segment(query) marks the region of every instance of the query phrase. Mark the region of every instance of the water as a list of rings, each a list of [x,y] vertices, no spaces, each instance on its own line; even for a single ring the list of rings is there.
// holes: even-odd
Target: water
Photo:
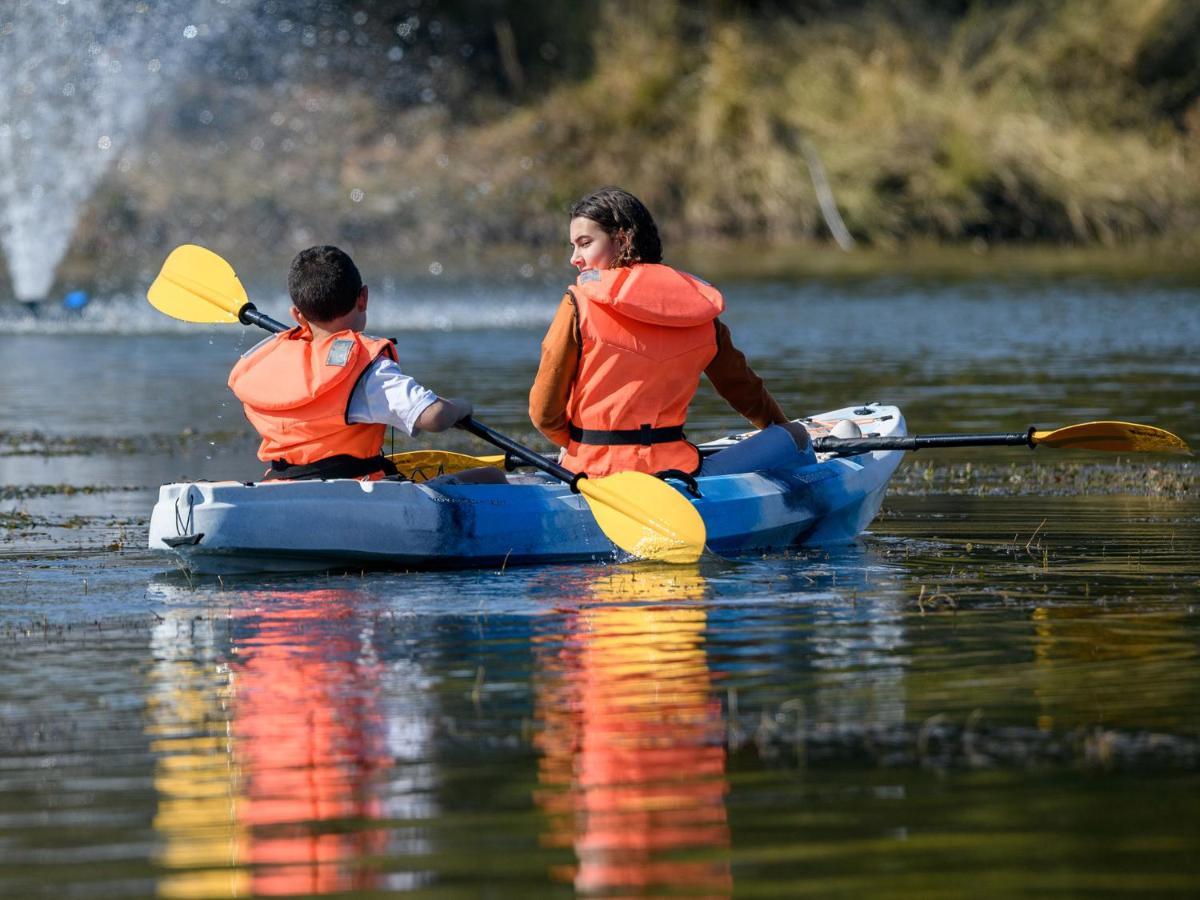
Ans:
[[[1200,810],[1200,533],[1194,462],[1006,449],[917,454],[903,465],[873,530],[852,547],[677,569],[640,565],[191,581],[142,549],[156,484],[180,477],[254,476],[253,440],[222,384],[232,360],[257,334],[160,322],[135,298],[99,298],[80,319],[5,321],[0,345],[0,795],[0,892],[14,896],[227,896],[422,892],[453,895],[634,894],[848,895],[1193,894],[1200,877],[1193,827]],[[1197,291],[1186,287],[1065,282],[936,284],[881,282],[729,286],[734,336],[793,415],[874,399],[900,404],[914,431],[1003,430],[1115,417],[1161,425],[1200,445]],[[398,334],[403,365],[436,389],[474,399],[483,422],[532,441],[523,405],[555,293],[475,285],[410,287],[401,281],[371,294],[375,331]],[[705,438],[739,426],[704,386],[690,431]],[[435,442],[456,449],[485,449],[456,433]],[[260,306],[281,317],[279,295],[259,288]]]

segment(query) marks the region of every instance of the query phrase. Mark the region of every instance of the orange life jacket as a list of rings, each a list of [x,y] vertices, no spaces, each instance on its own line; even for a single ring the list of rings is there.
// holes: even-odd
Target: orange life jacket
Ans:
[[[362,375],[375,360],[384,355],[396,360],[393,342],[347,330],[314,341],[311,329],[298,327],[275,336],[244,355],[233,367],[227,383],[244,406],[246,417],[263,438],[257,456],[266,462],[279,460],[293,466],[308,465],[333,456],[346,455],[365,459],[379,455],[387,427],[382,424],[347,423],[348,404]]]
[[[717,353],[715,319],[724,309],[723,297],[714,287],[688,274],[660,264],[641,264],[631,267],[583,272],[571,292],[577,307],[581,356],[567,405],[570,437],[562,463],[567,469],[599,476],[627,470],[653,473],[673,468],[693,473],[700,465],[699,451],[683,436],[688,406],[698,386],[700,376]]]

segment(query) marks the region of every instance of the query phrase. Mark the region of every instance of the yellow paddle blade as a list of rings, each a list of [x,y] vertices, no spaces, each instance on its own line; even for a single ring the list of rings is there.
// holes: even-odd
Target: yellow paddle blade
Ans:
[[[676,563],[693,563],[702,555],[706,538],[706,528],[697,510],[681,493],[659,478],[639,472],[624,472],[600,478],[582,478],[577,484],[604,534],[618,547],[640,558]]]
[[[199,323],[239,323],[238,313],[248,302],[246,291],[230,264],[215,253],[199,246],[187,244],[177,247],[167,258],[159,274],[148,290],[147,298],[156,309],[176,319]]]
[[[1099,421],[1072,425],[1049,431],[1034,431],[1031,441],[1036,445],[1043,445],[1057,449],[1081,449],[1126,452],[1163,452],[1191,454],[1190,447],[1178,436],[1159,428],[1142,424],[1114,421]]]
[[[452,474],[477,467],[490,466],[504,469],[505,456],[502,454],[479,457],[448,451],[425,449],[392,454],[386,457],[395,464],[400,474],[409,480],[420,483],[443,475]]]

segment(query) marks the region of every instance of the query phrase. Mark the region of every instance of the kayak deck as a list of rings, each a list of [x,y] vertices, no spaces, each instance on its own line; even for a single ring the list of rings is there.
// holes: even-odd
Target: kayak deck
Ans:
[[[602,533],[583,498],[558,482],[534,475],[517,477],[511,484],[423,484],[395,481],[197,482],[163,485],[151,518],[149,548],[177,557],[188,570],[200,574],[318,571],[361,568],[457,568],[624,559],[624,555]],[[724,556],[850,541],[873,520],[901,453],[889,451],[825,460],[783,469],[698,478],[701,498],[690,498],[707,525],[707,549]],[[866,434],[904,434],[904,420],[895,407],[875,406],[839,410],[802,421],[814,435],[826,433],[840,419],[853,419]],[[706,452],[734,445],[743,435],[701,445]]]

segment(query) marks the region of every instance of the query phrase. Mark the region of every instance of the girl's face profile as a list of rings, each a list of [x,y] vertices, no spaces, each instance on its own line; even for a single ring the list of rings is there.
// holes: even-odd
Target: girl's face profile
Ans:
[[[616,242],[599,224],[590,219],[581,216],[571,219],[569,233],[572,249],[570,261],[580,272],[591,270],[603,270],[611,267],[617,252]]]

